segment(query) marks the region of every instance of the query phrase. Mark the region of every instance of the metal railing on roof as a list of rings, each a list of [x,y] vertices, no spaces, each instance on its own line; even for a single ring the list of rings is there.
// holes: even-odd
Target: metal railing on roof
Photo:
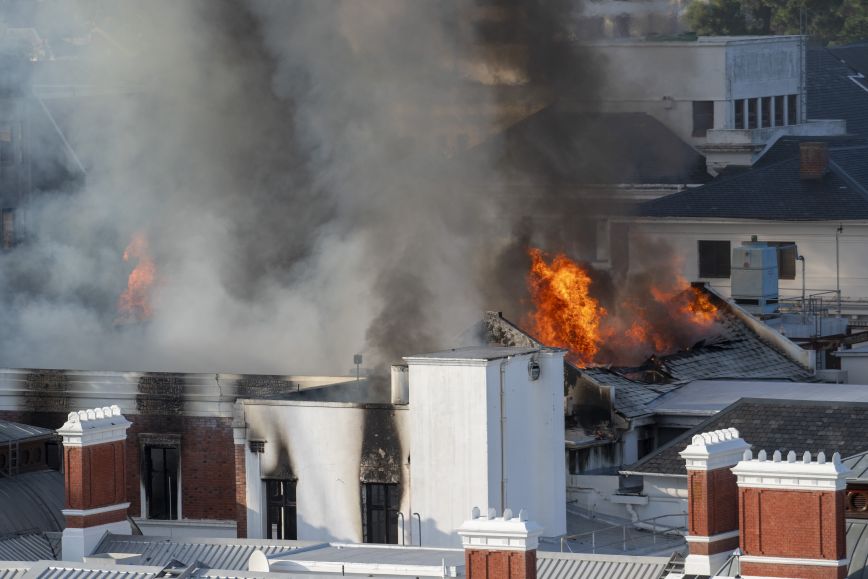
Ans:
[[[593,555],[601,550],[612,551],[625,551],[653,547],[659,543],[662,547],[677,540],[679,543],[686,530],[686,514],[680,513],[672,513],[624,524],[614,524],[588,532],[561,537],[560,542],[561,552],[585,552],[589,547]],[[671,525],[657,524],[660,519],[677,518],[683,520],[683,524]],[[569,545],[578,543],[583,545],[584,549],[576,551]]]

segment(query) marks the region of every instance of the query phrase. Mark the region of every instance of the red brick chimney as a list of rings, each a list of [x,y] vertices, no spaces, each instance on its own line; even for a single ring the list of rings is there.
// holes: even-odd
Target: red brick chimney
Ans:
[[[478,508],[474,507],[470,519],[459,528],[458,533],[461,537],[465,551],[465,571],[467,579],[537,579],[537,556],[538,539],[544,529],[539,524],[528,522],[523,509],[516,518],[509,508],[505,510],[502,517],[497,517],[495,509],[489,509],[487,517],[482,517]]]
[[[800,144],[800,178],[806,180],[817,180],[822,178],[828,170],[828,148],[826,142],[804,142]]]
[[[739,435],[737,429],[732,428],[695,435],[690,443],[680,454],[685,460],[688,473],[688,556],[685,562],[685,575],[713,575],[721,568],[738,544],[739,531],[737,506],[738,502],[738,489],[735,475],[731,471],[731,467],[737,464],[749,446]]]
[[[70,413],[67,421],[57,432],[63,437],[64,453],[65,500],[64,515],[67,523],[62,538],[62,559],[68,561],[79,561],[90,553],[106,531],[118,534],[131,534],[131,528],[127,519],[126,482],[125,472],[126,464],[125,448],[126,432],[131,424],[121,413],[117,405],[110,407],[105,407]]]
[[[751,451],[746,451],[743,459],[732,471],[737,476],[739,491],[739,513],[741,537],[740,573],[745,576],[794,577],[813,579],[841,579],[847,576],[844,499],[847,475],[851,472],[842,463],[837,452],[828,462],[823,452],[818,453],[816,461],[812,461],[811,452],[805,452],[799,461],[792,450],[783,461],[780,451],[775,451],[772,460],[768,460],[765,451],[760,451],[757,459],[753,459]]]

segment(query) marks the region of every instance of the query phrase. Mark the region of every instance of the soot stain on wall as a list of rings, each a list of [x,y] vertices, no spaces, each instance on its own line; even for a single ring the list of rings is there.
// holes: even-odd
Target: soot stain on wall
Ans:
[[[185,383],[182,375],[171,373],[146,373],[139,378],[137,387],[136,404],[138,413],[142,415],[173,416],[180,416],[184,409],[184,389]]]
[[[360,481],[364,483],[376,483],[403,484],[403,464],[402,447],[396,420],[395,411],[389,408],[378,408],[368,407],[364,413],[360,467]]]
[[[66,414],[70,411],[69,382],[66,370],[33,370],[25,376],[24,408],[26,413],[26,422],[33,425],[51,428],[57,428],[62,425],[66,418]]]

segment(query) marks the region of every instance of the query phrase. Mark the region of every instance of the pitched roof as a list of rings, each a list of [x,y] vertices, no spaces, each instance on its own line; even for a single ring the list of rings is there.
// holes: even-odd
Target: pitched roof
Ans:
[[[846,519],[846,533],[847,555],[849,562],[847,575],[848,579],[868,579],[868,520],[864,519]]]
[[[807,107],[808,117],[812,119],[846,119],[848,133],[868,137],[868,91],[850,77],[859,73],[844,62],[842,58],[847,60],[854,66],[862,66],[861,61],[855,62],[855,56],[859,51],[843,47],[838,49],[814,48],[807,51]]]
[[[868,220],[868,175],[863,167],[868,161],[868,146],[836,148],[832,146],[829,151],[830,158],[829,172],[820,180],[801,180],[799,173],[800,162],[797,155],[770,164],[760,165],[751,170],[720,179],[711,183],[643,203],[639,207],[639,215],[649,217],[752,219],[784,221]]]
[[[13,422],[4,420],[0,420],[0,444],[29,439],[50,436],[52,436],[56,433],[50,429]]]
[[[868,75],[868,42],[862,41],[846,45],[829,47],[828,51],[835,56],[860,73]]]
[[[560,184],[671,184],[704,183],[711,179],[705,168],[704,157],[657,120],[645,113],[602,113],[574,112],[556,104],[545,108],[521,121],[476,149],[473,153],[499,162],[507,173]]]
[[[752,445],[755,451],[763,449],[768,451],[779,450],[783,453],[792,450],[800,453],[806,450],[815,451],[838,452],[843,456],[849,457],[865,451],[868,446],[868,403],[804,401],[744,398],[726,408],[639,461],[633,465],[625,468],[622,472],[650,475],[686,476],[684,461],[679,454],[688,444],[693,435],[708,431],[733,427],[738,430],[742,438]]]

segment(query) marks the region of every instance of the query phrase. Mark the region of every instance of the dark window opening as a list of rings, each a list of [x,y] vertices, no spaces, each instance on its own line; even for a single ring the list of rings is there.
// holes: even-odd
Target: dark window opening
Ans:
[[[748,100],[748,128],[753,129],[758,128],[758,99],[752,98]]]
[[[761,103],[762,105],[761,110],[761,127],[771,127],[771,97],[763,97]]]
[[[638,447],[638,458],[640,459],[644,457],[653,452],[655,448],[654,439],[653,437],[643,439],[639,440]]]
[[[15,244],[15,214],[13,209],[3,209],[0,213],[0,248],[5,249],[11,249]]]
[[[782,126],[785,124],[784,109],[784,96],[775,96],[774,99],[775,105],[774,122],[775,126]]]
[[[616,38],[626,38],[630,36],[630,29],[631,19],[629,15],[625,14],[620,14],[614,18],[613,27],[613,36]]]
[[[741,129],[745,128],[744,122],[745,122],[744,108],[745,102],[743,98],[738,100],[734,101],[734,123],[736,129]]]
[[[50,441],[46,443],[45,453],[46,451],[46,463],[49,469],[58,470],[58,471],[62,469],[63,460],[62,445],[56,441]]]
[[[730,278],[731,259],[730,252],[731,252],[730,241],[704,240],[698,241],[699,264],[699,278]]]
[[[794,242],[788,241],[769,241],[767,245],[775,247],[777,251],[778,279],[791,280],[796,279],[796,265],[797,249]]]
[[[797,124],[797,95],[787,95],[788,110],[787,113],[787,124],[792,125]]]
[[[14,146],[13,129],[9,126],[0,126],[0,166],[5,167],[13,166],[15,163]]]
[[[714,101],[693,101],[693,137],[705,137],[708,130],[714,127]]]
[[[395,484],[363,483],[362,488],[363,534],[363,542],[368,543],[398,544],[398,527],[397,522],[400,503],[399,485]]]
[[[297,519],[296,480],[266,480],[267,534],[267,539],[276,539],[293,540],[297,539]]]
[[[149,519],[173,520],[178,519],[178,487],[179,455],[177,447],[158,447],[151,446],[145,447],[146,469],[146,483],[147,515]]]

